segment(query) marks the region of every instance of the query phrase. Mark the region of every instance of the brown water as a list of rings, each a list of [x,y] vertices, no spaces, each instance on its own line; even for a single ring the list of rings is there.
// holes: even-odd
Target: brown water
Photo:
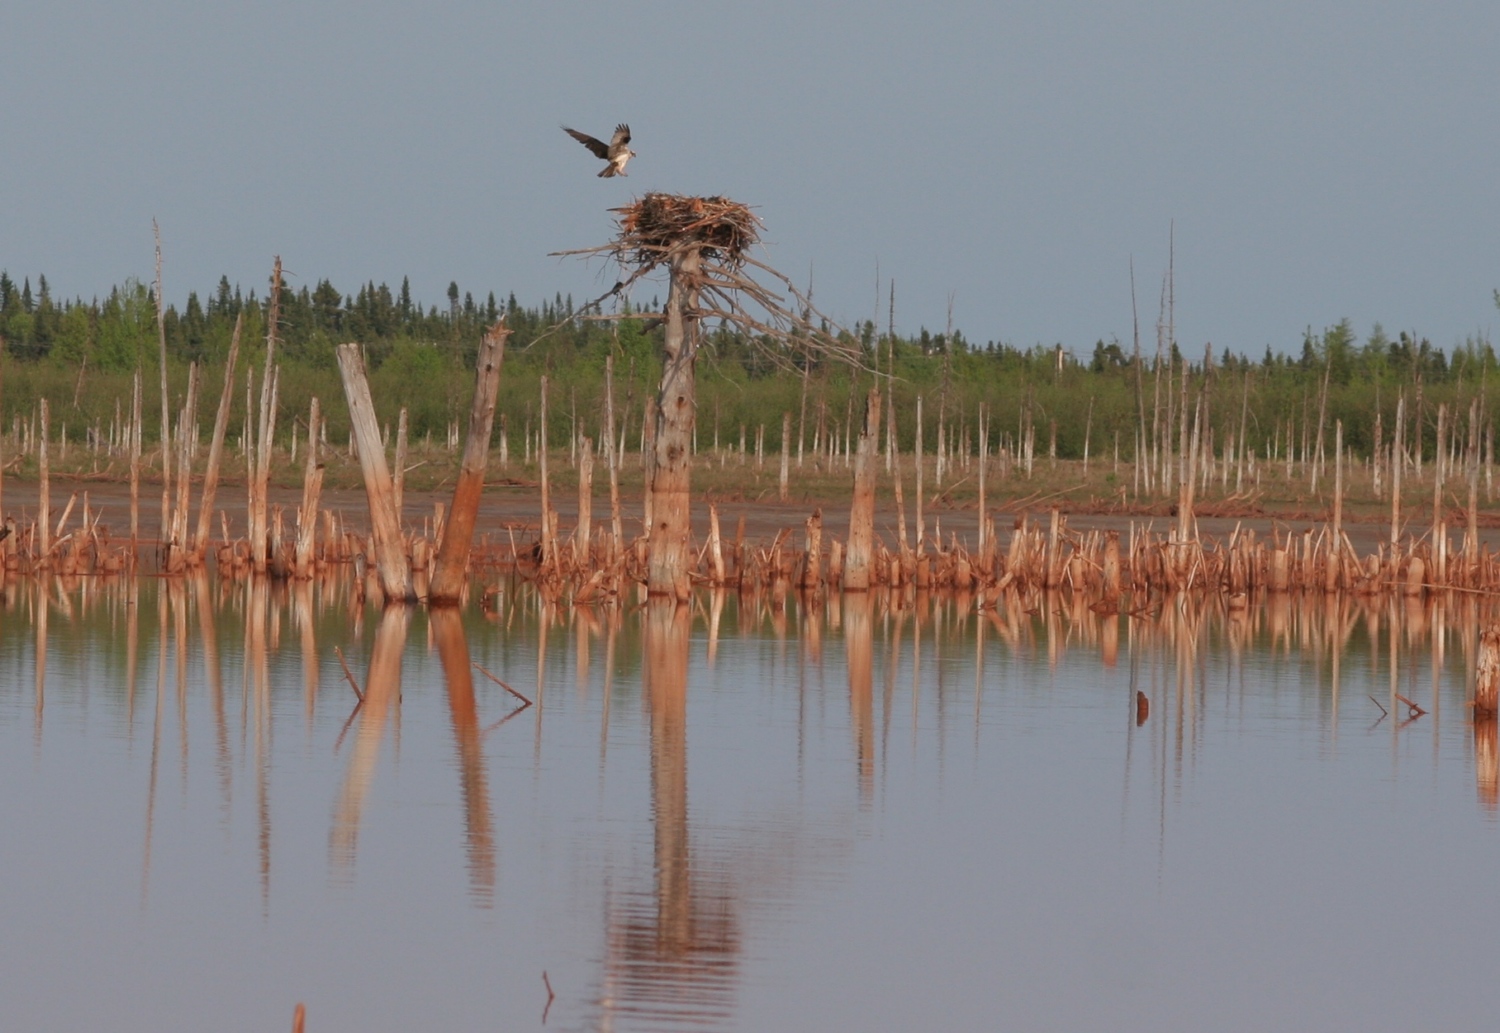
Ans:
[[[1495,727],[1474,728],[1465,705],[1478,619],[1469,601],[1369,608],[1341,601],[1269,604],[1244,617],[1171,604],[1147,617],[1102,619],[1061,599],[1039,599],[981,618],[959,599],[847,599],[816,608],[703,594],[692,610],[553,611],[513,584],[493,614],[357,610],[336,582],[300,589],[146,581],[9,583],[0,616],[0,1005],[5,1029],[279,1030],[305,1000],[309,1030],[1389,1030],[1491,1028],[1500,1005],[1493,958],[1500,927]],[[366,695],[359,707],[334,650],[340,648]],[[474,663],[537,703],[524,707]],[[1415,718],[1396,692],[1428,710]]]

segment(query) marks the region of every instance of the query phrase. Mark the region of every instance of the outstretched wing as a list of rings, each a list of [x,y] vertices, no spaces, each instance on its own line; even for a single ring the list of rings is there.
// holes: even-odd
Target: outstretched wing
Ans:
[[[599,158],[607,160],[610,156],[610,147],[594,137],[577,131],[566,126],[561,126],[565,132],[587,148]],[[627,129],[626,134],[627,141],[629,135]],[[617,130],[616,139],[620,135]]]
[[[617,125],[608,149],[608,157],[613,157],[623,153],[631,139],[631,133],[628,125],[623,123]]]

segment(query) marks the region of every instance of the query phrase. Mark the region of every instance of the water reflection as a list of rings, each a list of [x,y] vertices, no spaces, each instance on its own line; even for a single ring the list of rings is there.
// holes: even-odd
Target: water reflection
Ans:
[[[646,695],[650,726],[651,817],[654,847],[651,891],[629,888],[607,900],[603,987],[599,1002],[601,1028],[612,1028],[620,1015],[652,1027],[686,1022],[700,1029],[727,1019],[732,1011],[741,939],[734,895],[722,877],[711,879],[694,866],[688,814],[687,720],[690,609],[672,600],[654,598],[647,604],[644,642]]]
[[[488,907],[492,904],[496,878],[496,846],[489,796],[488,779],[471,663],[466,637],[458,610],[438,607],[430,615],[430,628],[442,664],[455,743],[459,759],[460,784],[463,803],[465,836],[472,898],[477,905]]]
[[[411,617],[410,606],[391,605],[384,608],[377,628],[367,676],[358,705],[357,724],[344,781],[336,803],[329,840],[331,862],[336,870],[352,878],[357,851],[360,826],[366,798],[373,780],[388,717],[401,706],[402,659]]]
[[[492,593],[484,614],[368,607],[342,582],[157,582],[120,577],[7,583],[0,648],[0,718],[41,756],[95,744],[73,730],[106,723],[126,746],[130,777],[120,790],[147,915],[183,891],[184,852],[196,846],[201,792],[218,849],[238,859],[245,876],[227,895],[248,897],[265,920],[318,892],[302,861],[310,845],[319,873],[352,894],[356,867],[399,868],[420,853],[401,887],[423,901],[450,888],[483,933],[447,913],[451,926],[550,969],[560,995],[551,1024],[602,1029],[729,1028],[769,991],[757,979],[769,956],[797,949],[797,900],[817,911],[820,886],[857,878],[860,860],[918,847],[885,831],[970,782],[989,795],[1066,792],[1063,780],[1032,786],[1026,766],[995,776],[1007,759],[1040,743],[1101,779],[1104,823],[1120,822],[1123,841],[1148,826],[1161,883],[1213,810],[1246,805],[1224,787],[1240,774],[1225,758],[1266,751],[1314,784],[1331,771],[1395,793],[1431,783],[1464,818],[1490,828],[1500,814],[1500,755],[1494,721],[1471,723],[1465,707],[1481,624],[1496,617],[1496,603],[1480,598],[1268,597],[1241,606],[1179,595],[1144,599],[1122,614],[1057,591],[967,599],[910,590],[808,599],[792,588],[704,593],[690,606],[653,602],[595,609],[561,606],[513,582]],[[476,660],[522,688],[535,676],[535,720],[500,727],[515,704],[475,674]],[[376,792],[386,735],[396,740],[404,716],[408,738],[399,792]],[[977,899],[1017,876],[997,865],[987,882],[954,888]],[[333,648],[348,652],[362,699],[340,686]],[[935,812],[924,832],[961,849]],[[1054,825],[1017,823],[1016,837],[1055,835]],[[390,822],[400,836],[380,841],[361,831]],[[442,811],[440,844],[420,819]],[[231,672],[243,670],[237,729]],[[299,814],[316,794],[316,815]]]

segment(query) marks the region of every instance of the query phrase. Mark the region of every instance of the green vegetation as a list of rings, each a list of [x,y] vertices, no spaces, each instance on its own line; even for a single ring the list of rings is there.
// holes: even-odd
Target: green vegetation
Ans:
[[[1315,439],[1324,382],[1330,449],[1334,419],[1344,422],[1346,443],[1356,456],[1369,455],[1379,411],[1389,438],[1399,391],[1412,403],[1420,390],[1424,424],[1430,427],[1440,401],[1463,407],[1486,392],[1497,358],[1487,340],[1471,339],[1447,354],[1409,332],[1389,337],[1377,324],[1362,343],[1345,320],[1279,354],[1268,348],[1259,361],[1227,351],[1190,361],[1173,345],[1158,364],[1154,346],[1140,359],[1121,341],[1096,342],[1091,354],[1076,355],[1060,346],[1025,348],[927,332],[892,338],[868,322],[852,329],[870,369],[893,373],[898,436],[903,451],[913,448],[917,396],[923,396],[926,450],[933,452],[939,415],[972,429],[981,404],[991,413],[992,449],[1015,440],[1025,422],[1034,427],[1036,455],[1048,456],[1054,427],[1057,457],[1080,458],[1088,435],[1092,455],[1133,455],[1143,405],[1148,426],[1160,378],[1162,405],[1179,404],[1184,374],[1192,400],[1205,392],[1216,451],[1238,431],[1243,401],[1248,444],[1262,456],[1284,446],[1290,424],[1300,446],[1307,426]],[[450,284],[444,309],[415,303],[405,280],[398,291],[370,282],[349,295],[323,281],[282,293],[278,359],[282,365],[279,437],[286,440],[314,394],[324,401],[331,441],[348,434],[333,347],[346,340],[366,345],[377,406],[392,424],[399,406],[408,407],[413,439],[444,440],[450,426],[463,422],[472,388],[471,367],[483,328],[503,314],[512,329],[498,407],[516,457],[536,417],[539,378],[550,375],[551,441],[565,444],[573,421],[591,433],[601,421],[605,356],[615,354],[617,406],[632,446],[658,376],[659,329],[650,319],[655,303],[613,324],[580,319],[570,297],[523,309],[514,297],[477,299]],[[86,426],[106,434],[117,412],[128,413],[131,375],[144,372],[147,439],[158,426],[156,305],[147,284],[129,280],[102,299],[59,301],[44,277],[18,284],[0,272],[1,431],[32,415],[39,396],[51,399],[55,436],[65,424],[71,441],[81,441]],[[738,447],[742,424],[750,450],[762,425],[767,455],[779,450],[783,412],[792,412],[793,440],[811,444],[820,423],[839,438],[872,373],[788,356],[781,363],[738,333],[713,328],[700,374],[698,446]],[[185,389],[189,362],[202,363],[206,374],[202,423],[211,424],[232,329],[240,314],[245,318],[240,383],[263,352],[267,301],[222,279],[213,293],[165,311],[168,370],[175,405]],[[236,392],[229,434],[238,435],[246,400],[242,385]]]

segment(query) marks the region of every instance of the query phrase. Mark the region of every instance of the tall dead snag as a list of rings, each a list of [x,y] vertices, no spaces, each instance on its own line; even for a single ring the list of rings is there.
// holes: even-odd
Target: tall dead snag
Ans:
[[[665,321],[663,371],[655,407],[646,476],[649,507],[647,593],[686,600],[693,555],[690,546],[690,473],[696,406],[695,363],[701,343],[700,323],[705,318],[716,318],[740,331],[773,360],[791,369],[793,354],[835,353],[851,358],[857,355],[854,345],[810,326],[815,310],[786,277],[747,254],[759,239],[759,222],[747,206],[721,197],[694,197],[652,193],[618,210],[618,235],[607,245],[562,254],[609,256],[629,272],[602,297],[584,307],[583,312],[627,290],[641,278],[664,268],[670,275]],[[796,302],[801,314],[784,307],[782,297],[745,274],[747,265],[773,277]],[[582,316],[597,319],[614,319],[618,316]]]
[[[609,554],[611,568],[619,560],[623,547],[623,532],[618,479],[620,453],[624,443],[615,441],[615,431],[613,381],[613,354],[606,357],[605,379],[606,387],[606,430],[608,467],[610,483],[611,527],[612,535]]]
[[[199,518],[191,549],[195,562],[201,563],[206,553],[207,543],[223,448],[233,397],[234,377],[244,318],[242,311],[237,317],[226,362],[224,381],[207,462],[201,496]]]
[[[324,469],[319,457],[320,435],[322,424],[319,399],[315,396],[311,399],[308,423],[308,441],[306,450],[303,499],[297,514],[297,531],[294,554],[293,573],[297,580],[306,580],[312,576],[312,564]]]
[[[130,485],[130,536],[131,540],[130,557],[133,565],[136,556],[139,533],[139,501],[140,465],[142,446],[142,376],[138,366],[133,379],[131,424],[129,433]]]
[[[278,255],[274,261],[268,312],[265,364],[263,368],[259,412],[252,467],[249,471],[250,488],[249,527],[253,571],[259,575],[267,570],[267,542],[269,530],[268,509],[268,490],[278,387],[278,375],[274,355],[278,332],[282,263]],[[363,379],[363,364],[361,359],[360,370]],[[364,452],[364,441],[359,445]]]
[[[779,488],[778,500],[782,502],[787,501],[789,490],[789,454],[791,415],[788,410],[783,415],[781,459],[778,484]]]
[[[592,495],[594,458],[592,441],[585,433],[578,444],[578,512],[573,546],[575,567],[581,571],[591,566]]]
[[[429,604],[447,604],[457,602],[461,592],[481,496],[496,403],[505,343],[512,331],[500,320],[486,332],[479,350],[475,391],[460,472],[449,515],[446,520],[429,589]]]
[[[165,562],[169,529],[172,469],[171,434],[167,366],[167,346],[165,326],[165,312],[162,283],[162,255],[159,228],[153,217],[153,232],[155,240],[155,270],[154,292],[155,312],[158,332],[161,405],[160,416],[160,439],[162,474],[163,479],[159,541],[161,559]]]
[[[172,511],[169,531],[165,533],[162,548],[164,570],[170,574],[179,574],[186,568],[188,560],[187,533],[190,503],[192,446],[197,422],[198,367],[192,362],[189,369],[189,383],[186,401],[179,417],[176,443],[178,471],[176,490],[178,495]]]
[[[649,534],[647,594],[674,596],[685,603],[690,595],[689,567],[691,560],[690,477],[692,440],[696,409],[695,359],[699,344],[698,287],[696,282],[701,270],[701,247],[689,247],[672,256],[664,342],[664,363],[657,404],[652,476],[653,520]]]
[[[866,591],[871,585],[870,569],[873,549],[876,460],[881,402],[879,388],[873,387],[868,391],[864,425],[859,437],[855,462],[853,499],[851,507],[850,526],[845,558],[843,585],[846,591]]]
[[[338,345],[337,357],[369,503],[372,535],[379,579],[388,603],[415,600],[411,572],[402,537],[395,505],[393,481],[386,461],[380,430],[369,389],[364,360],[357,342]]]
[[[51,519],[50,498],[50,473],[48,449],[49,425],[49,401],[44,397],[39,400],[39,412],[40,434],[37,453],[38,457],[39,478],[36,553],[38,564],[44,567],[50,564],[50,523]]]

